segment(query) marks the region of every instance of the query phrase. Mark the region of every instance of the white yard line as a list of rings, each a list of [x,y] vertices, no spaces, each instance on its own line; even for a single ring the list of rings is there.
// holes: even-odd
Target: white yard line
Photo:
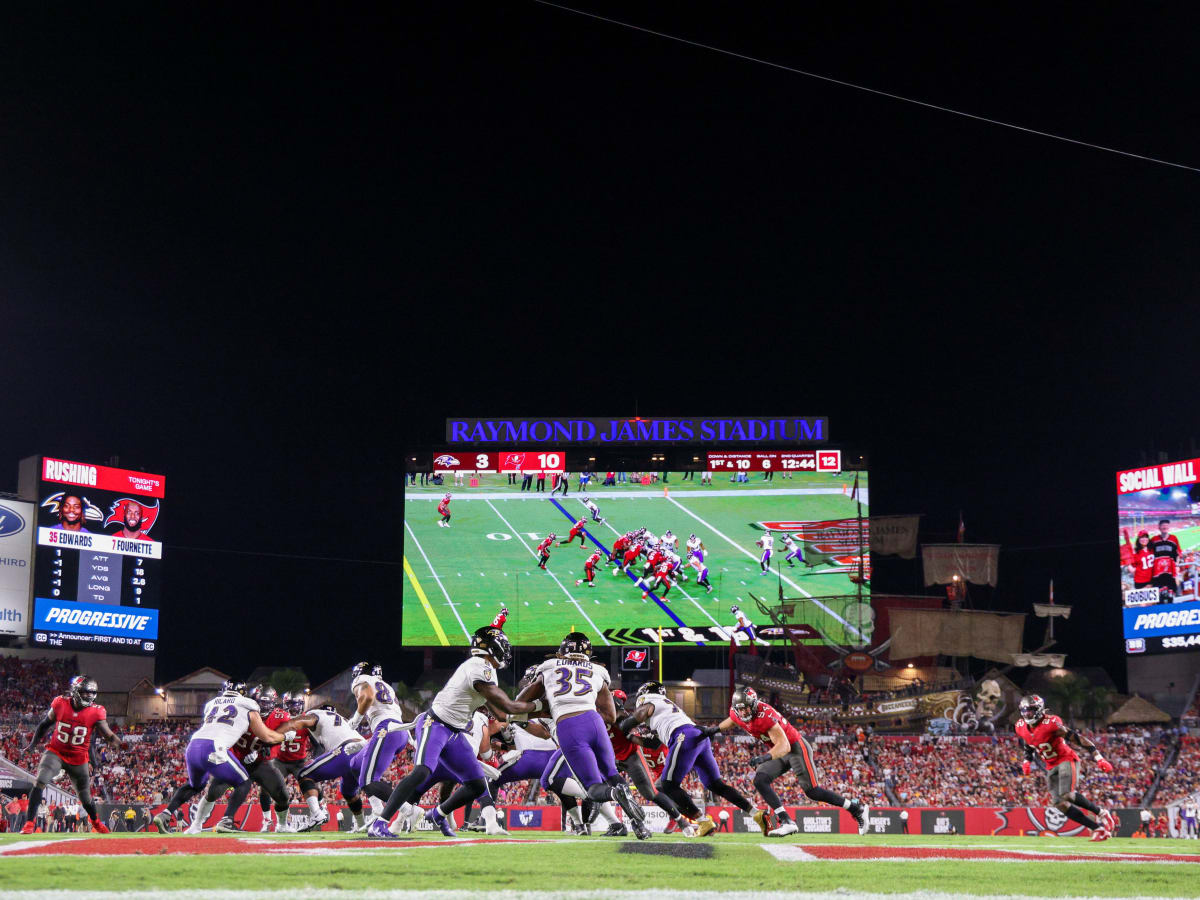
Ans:
[[[610,644],[594,621],[590,618],[580,602],[573,597],[557,577],[547,569],[543,571],[546,571],[567,597],[569,602],[575,605],[582,616],[592,628],[600,639],[606,646]],[[526,542],[521,533],[516,530],[491,502],[487,500],[487,504],[504,524],[517,538],[536,560],[538,553]]]
[[[673,587],[681,592],[687,599],[693,603],[700,612],[710,620],[713,624],[719,628],[723,627],[706,609],[689,594],[683,590],[678,581]],[[605,519],[605,526],[618,535],[622,534]],[[582,504],[582,498],[578,501]]]
[[[447,602],[467,637],[471,638],[471,633],[465,625],[440,578],[434,569],[430,560],[416,536],[410,524],[406,520],[405,525],[413,541],[442,592]]]
[[[831,609],[810,594],[789,578],[779,573],[779,577],[790,586],[809,599],[818,607],[824,611],[831,617],[842,624],[848,631],[861,639],[863,637],[860,631]],[[684,506],[671,496],[667,499],[681,510],[750,558],[755,560],[755,555]]]

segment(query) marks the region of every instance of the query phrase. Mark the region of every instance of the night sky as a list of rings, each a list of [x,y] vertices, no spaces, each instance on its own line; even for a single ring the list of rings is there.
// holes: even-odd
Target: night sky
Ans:
[[[360,657],[411,669],[399,646],[402,450],[439,441],[445,415],[828,414],[835,444],[870,454],[873,513],[924,513],[926,538],[951,539],[962,509],[969,540],[1003,543],[997,607],[1026,610],[1054,577],[1058,601],[1076,606],[1064,644],[1069,664],[1101,664],[1122,679],[1113,474],[1154,451],[1197,456],[1194,404],[1200,375],[1196,348],[1200,174],[1037,137],[782,72],[527,2],[246,11],[244,4],[185,9],[115,5],[6,10],[0,33],[0,372],[0,489],[15,490],[18,458],[38,453],[166,473],[170,534],[158,676],[165,681],[206,663],[240,675],[257,664],[301,664],[316,682]],[[975,10],[973,6],[807,9],[685,3],[586,7],[673,34],[914,98],[1179,163],[1200,166],[1195,30],[1168,7]],[[913,591],[917,568],[881,565],[875,590]]]

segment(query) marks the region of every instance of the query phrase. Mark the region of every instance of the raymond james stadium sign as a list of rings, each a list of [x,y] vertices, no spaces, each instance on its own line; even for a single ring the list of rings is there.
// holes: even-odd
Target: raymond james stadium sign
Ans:
[[[827,417],[794,417],[588,418],[529,418],[505,419],[447,418],[446,439],[450,444],[492,444],[515,445],[543,443],[580,444],[679,443],[720,443],[725,444],[777,442],[819,443],[829,440]]]

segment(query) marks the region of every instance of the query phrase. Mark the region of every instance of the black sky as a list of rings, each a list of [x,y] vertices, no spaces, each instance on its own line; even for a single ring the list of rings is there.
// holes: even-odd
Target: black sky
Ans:
[[[300,662],[318,679],[360,656],[398,662],[401,450],[437,440],[446,413],[580,414],[761,411],[828,414],[836,443],[871,453],[873,512],[925,512],[932,537],[949,537],[963,509],[970,538],[1014,547],[1003,555],[997,605],[1024,609],[1054,577],[1059,599],[1077,606],[1066,644],[1071,662],[1121,668],[1112,474],[1153,449],[1194,456],[1200,175],[1039,138],[780,72],[529,3],[252,10],[229,4],[190,9],[127,5],[6,11],[0,33],[0,277],[4,379],[0,488],[15,489],[17,459],[37,452],[167,473],[173,543],[169,561],[159,677],[170,678],[206,662],[237,673],[257,663]],[[1200,166],[1195,29],[1169,6],[1128,8],[776,7],[676,4],[589,5],[587,9],[822,74],[1133,152]],[[913,570],[884,566],[875,588],[910,591]],[[218,549],[377,561],[331,563],[213,552]]]

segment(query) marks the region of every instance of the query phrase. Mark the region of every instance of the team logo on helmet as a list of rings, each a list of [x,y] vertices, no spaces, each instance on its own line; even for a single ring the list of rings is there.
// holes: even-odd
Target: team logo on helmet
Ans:
[[[91,706],[95,701],[98,694],[98,686],[95,680],[86,675],[81,674],[72,678],[69,687],[70,698],[73,707],[78,710]]]
[[[117,500],[112,503],[109,514],[102,524],[106,527],[111,524],[126,525],[126,512],[131,506],[140,509],[140,523],[136,528],[142,532],[149,533],[157,519],[160,509],[159,502],[156,498],[154,506],[148,506],[134,498],[125,497]]]
[[[450,467],[460,465],[460,461],[454,456],[447,454],[443,454],[436,457],[433,462],[435,468],[438,467]]]

